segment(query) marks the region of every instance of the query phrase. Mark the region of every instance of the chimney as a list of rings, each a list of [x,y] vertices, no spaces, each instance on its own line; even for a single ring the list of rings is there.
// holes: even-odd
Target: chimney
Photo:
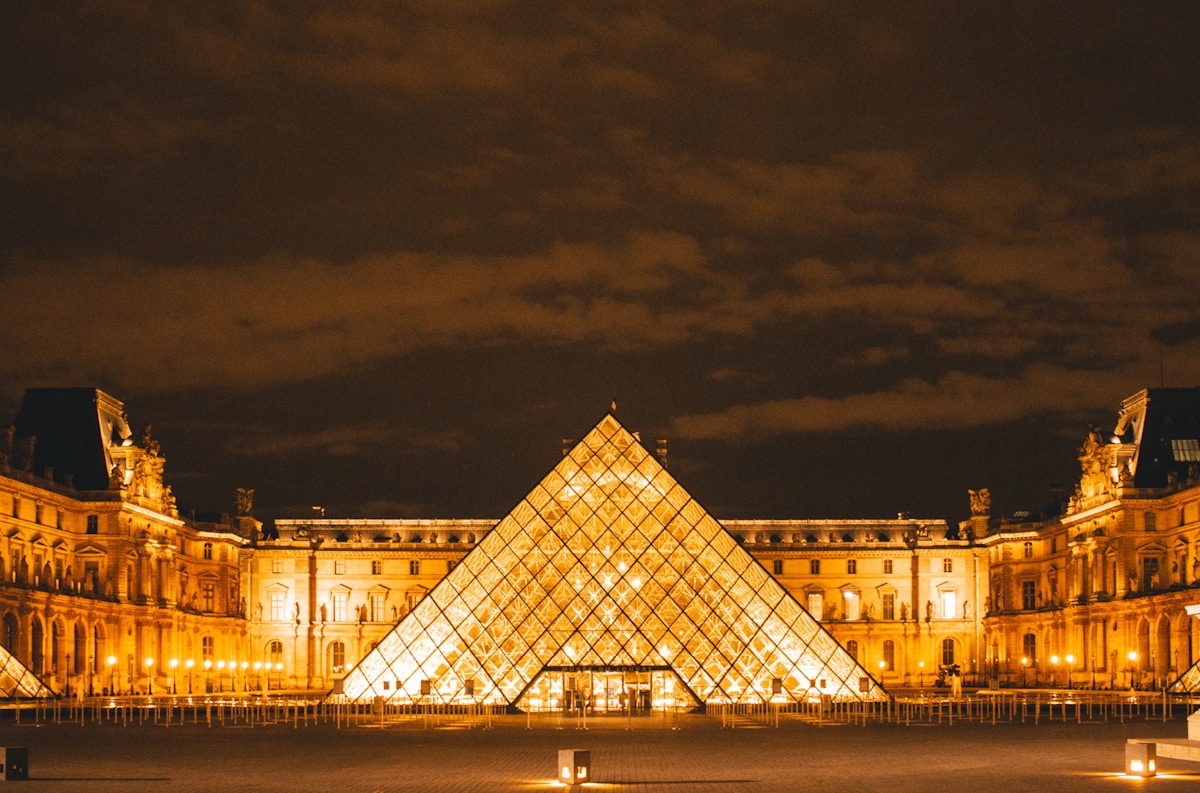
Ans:
[[[661,464],[664,469],[668,467],[668,443],[666,438],[656,439],[656,455],[660,464]]]

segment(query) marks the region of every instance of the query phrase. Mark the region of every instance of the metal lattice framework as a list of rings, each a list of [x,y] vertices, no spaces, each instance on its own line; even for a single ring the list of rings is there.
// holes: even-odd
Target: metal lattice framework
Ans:
[[[442,579],[343,680],[342,693],[351,698],[414,702],[433,697],[449,702],[469,692],[472,700],[517,705],[543,672],[582,669],[655,669],[672,671],[694,702],[750,702],[829,695],[837,699],[883,699],[885,691],[731,535],[695,501],[615,417],[608,414],[555,466],[553,470]]]
[[[0,696],[5,698],[32,697],[49,697],[54,696],[53,691],[36,675],[26,667],[4,647],[0,645]]]

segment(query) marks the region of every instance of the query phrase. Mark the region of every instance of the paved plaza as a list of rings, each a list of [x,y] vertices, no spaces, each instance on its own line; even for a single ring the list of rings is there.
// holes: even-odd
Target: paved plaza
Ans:
[[[713,717],[683,716],[670,722],[654,719],[590,719],[586,731],[570,720],[535,720],[530,730],[524,717],[498,717],[491,729],[452,723],[426,726],[420,719],[383,726],[366,722],[350,727],[332,720],[293,728],[292,723],[227,725],[142,723],[14,723],[10,715],[0,723],[2,744],[29,747],[31,780],[14,784],[58,793],[154,793],[174,791],[390,793],[448,791],[541,791],[566,789],[554,781],[556,752],[564,748],[590,749],[594,781],[579,788],[584,791],[692,793],[791,791],[903,791],[1044,792],[1150,790],[1183,792],[1200,789],[1200,766],[1163,759],[1159,778],[1138,781],[1120,775],[1126,737],[1186,737],[1185,721],[999,723],[818,725],[783,720],[779,727],[742,725],[729,730]]]

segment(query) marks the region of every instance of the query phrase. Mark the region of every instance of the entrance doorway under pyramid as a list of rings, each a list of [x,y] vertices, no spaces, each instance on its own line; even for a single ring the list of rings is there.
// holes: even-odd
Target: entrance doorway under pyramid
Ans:
[[[836,700],[878,700],[887,697],[881,686],[672,476],[612,414],[606,415],[389,633],[342,681],[342,694],[357,701],[382,698],[393,703],[488,703],[538,711],[586,704],[598,710],[650,709],[699,706],[709,703],[792,702],[826,694]]]

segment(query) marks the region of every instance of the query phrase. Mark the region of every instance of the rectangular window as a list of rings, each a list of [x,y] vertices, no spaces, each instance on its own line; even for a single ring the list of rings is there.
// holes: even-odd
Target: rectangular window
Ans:
[[[382,560],[373,560],[372,563],[372,570],[371,568],[372,575],[382,575],[383,569]]]
[[[348,616],[348,594],[344,592],[336,592],[332,594],[333,616],[333,621],[338,622],[343,622],[347,620]]]
[[[372,594],[370,597],[370,620],[374,622],[381,622],[385,621],[385,595],[381,594]]]
[[[1148,557],[1143,559],[1143,572],[1142,589],[1147,592],[1156,590],[1160,588],[1159,573],[1159,559],[1156,557]]]
[[[1033,557],[1033,542],[1025,542],[1023,545],[1023,557],[1028,559]]]
[[[895,666],[895,645],[893,640],[885,640],[883,643],[883,670],[886,671],[894,670]]]
[[[943,573],[953,573],[953,560],[950,558],[944,558],[942,567],[943,569]]]
[[[810,592],[807,596],[807,608],[812,617],[818,621],[822,619],[823,613],[823,595],[819,592]]]
[[[850,621],[854,621],[860,619],[860,605],[861,601],[858,592],[854,590],[843,590],[843,596],[845,620]]]
[[[883,563],[884,573],[887,574],[893,574],[893,560],[889,559],[885,559]]]
[[[940,591],[940,603],[941,609],[940,618],[945,619],[952,619],[956,617],[956,594],[954,590]]]
[[[420,560],[410,560],[409,565],[410,576],[411,575],[415,576],[420,575]]]
[[[847,574],[852,575],[857,574],[857,560],[851,559],[847,561]]]
[[[283,572],[284,563],[282,559],[276,558],[271,559],[271,572],[274,574],[282,574]]]
[[[213,546],[211,542],[207,542],[203,544],[203,559],[208,560],[213,559]]]
[[[1151,511],[1146,511],[1144,514],[1144,530],[1147,532],[1152,532],[1156,531],[1156,514]]]
[[[206,612],[213,612],[215,609],[215,584],[209,580],[201,583],[202,610]]]
[[[815,575],[820,575],[820,560],[816,559],[812,559],[809,564],[810,570],[810,574]]]
[[[886,620],[895,620],[895,593],[891,592],[885,592],[881,594],[882,604],[882,618]]]
[[[206,635],[202,637],[202,661],[212,662],[215,656],[215,646],[214,637]]]
[[[1200,439],[1172,439],[1171,443],[1174,460],[1178,462],[1200,462]]]
[[[281,590],[275,590],[270,592],[269,597],[270,612],[269,613],[269,619],[276,622],[285,620],[285,592]]]
[[[98,534],[99,524],[99,515],[86,515],[86,525],[85,534]]]
[[[772,563],[772,570],[774,575],[779,575],[783,574],[783,560],[775,559]]]
[[[1037,608],[1036,597],[1036,582],[1031,580],[1021,582],[1022,598],[1022,608],[1025,610],[1034,610]]]
[[[1057,537],[1051,537],[1051,554],[1057,553]]]
[[[337,575],[344,575],[346,571],[346,564],[345,560],[337,559],[334,564],[334,573]]]

